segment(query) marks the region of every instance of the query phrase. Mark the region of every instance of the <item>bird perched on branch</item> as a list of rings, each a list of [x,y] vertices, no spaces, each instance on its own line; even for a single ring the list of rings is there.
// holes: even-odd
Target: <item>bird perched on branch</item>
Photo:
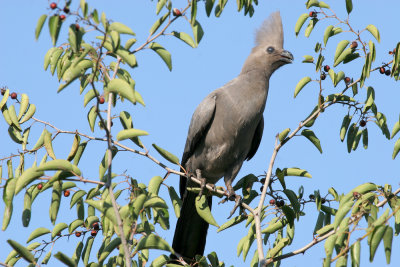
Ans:
[[[280,67],[293,61],[292,53],[283,49],[283,32],[281,18],[279,12],[275,12],[268,17],[256,32],[255,41],[256,45],[246,60],[239,75],[225,85],[209,94],[197,107],[192,117],[181,163],[189,175],[194,176],[202,181],[202,190],[206,183],[216,184],[223,176],[229,197],[236,196],[232,186],[233,181],[237,175],[244,161],[252,158],[258,149],[262,136],[264,125],[263,113],[266,103],[269,86],[269,80],[274,71]],[[183,203],[175,231],[173,242],[173,248],[176,255],[190,261],[197,255],[203,255],[205,246],[208,224],[198,215],[195,206],[196,193],[186,190],[187,187],[199,186],[181,175],[180,180],[180,192]],[[211,209],[211,199],[209,195],[208,202]]]

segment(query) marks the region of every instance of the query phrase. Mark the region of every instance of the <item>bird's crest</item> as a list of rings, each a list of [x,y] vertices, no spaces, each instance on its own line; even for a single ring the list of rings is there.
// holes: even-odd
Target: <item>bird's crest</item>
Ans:
[[[260,28],[256,31],[255,41],[257,46],[260,45],[267,44],[282,48],[283,46],[283,30],[282,23],[279,11],[272,13],[263,23]]]

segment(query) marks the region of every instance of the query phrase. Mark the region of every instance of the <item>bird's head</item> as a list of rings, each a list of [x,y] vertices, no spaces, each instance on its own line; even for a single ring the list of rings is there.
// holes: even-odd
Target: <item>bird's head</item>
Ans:
[[[293,54],[283,48],[283,30],[281,18],[279,12],[274,12],[267,18],[256,32],[255,40],[256,46],[252,50],[250,55],[246,61],[243,68],[242,73],[256,69],[264,70],[268,76],[280,67],[293,61]]]

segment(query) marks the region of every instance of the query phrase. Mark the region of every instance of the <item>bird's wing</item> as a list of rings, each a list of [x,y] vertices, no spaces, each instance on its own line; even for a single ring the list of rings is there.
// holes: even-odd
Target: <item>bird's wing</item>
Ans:
[[[207,132],[212,121],[213,121],[216,105],[216,100],[217,96],[215,93],[211,93],[202,101],[196,109],[192,117],[190,124],[187,138],[181,163],[184,167],[187,161],[194,152],[198,144],[201,139]],[[180,184],[180,191],[182,197],[186,187],[186,178],[181,177]]]
[[[246,158],[248,160],[250,160],[255,154],[260,144],[262,137],[264,125],[264,121],[263,117],[262,117],[255,131],[252,141],[250,149]]]

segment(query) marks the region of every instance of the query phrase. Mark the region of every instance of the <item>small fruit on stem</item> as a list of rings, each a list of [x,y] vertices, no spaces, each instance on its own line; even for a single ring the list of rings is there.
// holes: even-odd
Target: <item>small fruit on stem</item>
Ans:
[[[97,231],[96,230],[92,230],[91,232],[91,236],[94,237],[97,235]]]
[[[175,17],[182,16],[182,14],[180,10],[176,8],[173,9],[173,14]]]
[[[43,188],[43,184],[41,183],[40,182],[37,186],[37,189],[40,190]]]
[[[76,233],[75,231],[75,236],[78,237],[80,237],[82,233],[78,231]]]
[[[350,46],[350,48],[355,49],[358,47],[358,43],[355,41],[353,41]]]
[[[13,92],[11,94],[11,99],[16,99],[17,97],[17,93]]]
[[[392,73],[391,72],[389,68],[388,70],[385,71],[385,75],[388,76]]]
[[[309,197],[312,201],[313,200],[315,199],[315,196],[312,194],[310,194]]]
[[[385,68],[383,67],[382,66],[379,70],[380,73],[383,74],[385,73]]]
[[[53,2],[50,4],[50,8],[54,10],[55,9],[57,8],[57,4],[54,2]]]
[[[75,24],[75,29],[78,31],[80,29],[80,25],[79,24]]]
[[[321,81],[322,80],[325,80],[326,78],[326,74],[324,73],[323,72],[320,76]]]
[[[361,120],[359,124],[361,127],[365,127],[366,125],[366,121],[365,120]]]
[[[99,231],[99,224],[100,223],[97,222],[93,223],[92,228],[93,226],[93,229],[97,231],[98,229]]]
[[[63,9],[63,10],[67,15],[70,11],[70,10],[68,6],[65,6]]]
[[[275,205],[276,202],[275,199],[271,199],[269,202],[270,205]]]
[[[105,102],[105,99],[102,95],[99,99],[99,103],[102,104],[106,103]]]
[[[63,20],[67,17],[65,15],[61,15],[59,16],[60,20]]]
[[[309,17],[317,18],[315,17],[317,17],[317,13],[315,11],[311,11],[310,13],[309,11]]]
[[[344,81],[345,81],[346,84],[350,83],[351,80],[350,77],[345,77]]]
[[[69,197],[70,193],[70,191],[69,190],[65,190],[64,193],[64,194],[65,197]]]
[[[330,70],[330,66],[329,65],[325,65],[324,67],[324,71],[327,72]]]

